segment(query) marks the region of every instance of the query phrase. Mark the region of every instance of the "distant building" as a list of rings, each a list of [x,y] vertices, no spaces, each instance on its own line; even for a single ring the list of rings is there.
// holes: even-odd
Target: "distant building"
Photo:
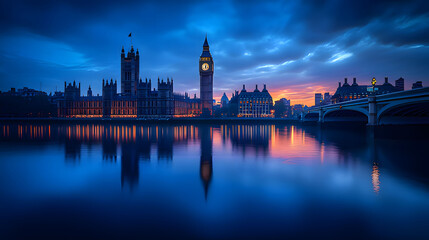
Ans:
[[[64,96],[66,101],[75,101],[79,100],[80,96],[81,87],[80,84],[80,82],[77,86],[75,80],[73,83],[73,86],[70,82],[68,86],[65,81],[64,84]]]
[[[422,81],[416,81],[416,82],[412,84],[412,89],[423,88]]]
[[[303,110],[304,106],[301,104],[296,104],[294,105],[293,105],[292,109],[292,113],[293,117],[298,118],[300,116],[304,109]]]
[[[342,86],[340,81],[339,85],[335,93],[331,98],[331,103],[335,103],[368,97],[371,93],[372,85],[358,85],[355,78],[353,78],[353,83],[351,86],[347,81],[346,77]],[[374,91],[376,95],[389,93],[399,91],[397,88],[388,82],[388,78],[386,76],[384,83],[380,85],[375,85]]]
[[[404,80],[402,77],[396,80],[395,81],[395,86],[398,91],[404,91]]]
[[[87,91],[87,95],[88,97],[92,97],[92,90],[90,86],[89,87]]]
[[[25,87],[17,90],[15,88],[11,88],[8,92],[0,92],[0,117],[52,117],[56,116],[56,106],[53,102],[50,95],[49,97],[46,92],[36,90],[29,88]]]
[[[221,103],[220,101],[221,107],[222,108],[226,108],[228,106],[229,100],[227,96],[226,97],[226,93],[225,92],[221,98]]]
[[[331,103],[331,97],[329,92],[325,92],[324,95],[323,102],[322,100],[322,105],[326,105]]]
[[[286,98],[282,98],[279,100],[275,101],[274,109],[275,111],[274,113],[276,118],[292,117],[292,109],[290,105],[290,100],[287,100]]]
[[[228,104],[228,108],[227,115],[233,117],[237,117],[239,112],[238,110],[239,108],[239,92],[237,91],[236,90],[234,94],[233,92],[230,100]]]
[[[279,100],[275,102],[282,102],[284,105],[289,107],[290,105],[290,100],[287,100],[286,98],[282,98]]]
[[[315,93],[315,106],[320,106],[322,104],[323,98],[321,93]]]
[[[273,101],[271,96],[266,88],[266,86],[264,83],[264,89],[259,92],[257,84],[254,92],[247,92],[244,84],[242,90],[238,96],[238,102],[239,106],[238,111],[238,117],[273,117],[273,113],[271,112],[273,105]]]
[[[54,103],[56,107],[57,106],[57,102],[64,99],[64,92],[59,91],[55,91],[53,95],[49,95],[49,100],[53,105]]]
[[[47,96],[47,93],[42,91],[40,91],[26,87],[24,87],[24,88],[16,90],[16,88],[12,88],[7,92],[0,93],[3,95],[6,96],[13,96],[28,97],[43,96]]]

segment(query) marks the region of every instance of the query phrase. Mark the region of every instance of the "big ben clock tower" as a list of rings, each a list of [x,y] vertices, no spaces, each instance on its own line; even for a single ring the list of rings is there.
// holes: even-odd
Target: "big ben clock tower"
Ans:
[[[209,49],[209,45],[207,41],[207,35],[203,45],[203,51],[200,57],[199,63],[200,83],[200,92],[201,110],[202,116],[212,116],[213,98],[213,83],[214,63],[211,55]]]

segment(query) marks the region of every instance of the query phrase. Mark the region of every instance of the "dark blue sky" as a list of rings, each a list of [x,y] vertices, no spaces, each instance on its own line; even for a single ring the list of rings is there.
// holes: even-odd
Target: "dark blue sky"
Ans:
[[[242,84],[253,90],[255,84],[265,84],[275,99],[283,97],[291,98],[293,103],[312,104],[315,92],[335,91],[338,81],[342,81],[344,77],[358,77],[358,83],[368,84],[373,76],[381,81],[387,75],[392,81],[402,76],[406,81],[406,89],[410,88],[412,82],[420,80],[426,87],[429,83],[429,1],[346,1],[342,0],[286,1],[128,1],[89,0],[61,1],[42,1],[0,0],[0,90],[4,91],[12,87],[20,88],[26,86],[39,89],[41,82],[43,91],[63,90],[64,81],[80,81],[85,94],[89,84],[97,94],[101,92],[101,78],[112,78],[120,80],[120,53],[122,45],[129,49],[130,43],[128,35],[132,31],[134,46],[139,49],[141,57],[140,74],[142,78],[173,77],[175,81],[175,92],[199,93],[198,59],[201,53],[205,34],[207,33],[215,66],[214,90],[217,100],[225,92],[230,96],[234,89],[241,89]]]

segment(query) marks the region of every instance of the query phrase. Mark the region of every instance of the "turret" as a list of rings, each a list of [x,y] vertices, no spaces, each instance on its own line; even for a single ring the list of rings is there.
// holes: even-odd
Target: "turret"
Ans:
[[[75,101],[79,99],[80,97],[80,82],[77,87],[75,82],[74,80],[73,85],[70,83],[67,85],[66,81],[65,84],[64,95],[66,100],[73,100]]]
[[[124,47],[122,47],[121,54],[121,94],[124,95],[135,96],[137,93],[137,89],[139,82],[140,77],[139,76],[139,51],[135,52],[132,45],[131,48],[128,52],[126,56],[125,55]]]
[[[90,86],[90,84],[87,92],[87,96],[89,97],[92,97],[92,91]]]
[[[262,92],[268,92],[266,88],[266,84],[264,84],[264,87]]]
[[[258,85],[256,83],[256,87],[254,91],[255,92],[260,92],[258,89]]]
[[[353,82],[352,86],[358,86],[356,78],[353,78]]]
[[[243,83],[243,88],[241,92],[247,92],[245,88],[245,85]]]

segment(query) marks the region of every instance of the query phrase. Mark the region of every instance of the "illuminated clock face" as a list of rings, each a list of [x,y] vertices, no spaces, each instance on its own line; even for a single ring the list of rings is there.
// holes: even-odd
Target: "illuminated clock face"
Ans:
[[[202,70],[206,71],[207,70],[209,69],[209,64],[208,63],[204,63],[203,65],[202,63]]]

